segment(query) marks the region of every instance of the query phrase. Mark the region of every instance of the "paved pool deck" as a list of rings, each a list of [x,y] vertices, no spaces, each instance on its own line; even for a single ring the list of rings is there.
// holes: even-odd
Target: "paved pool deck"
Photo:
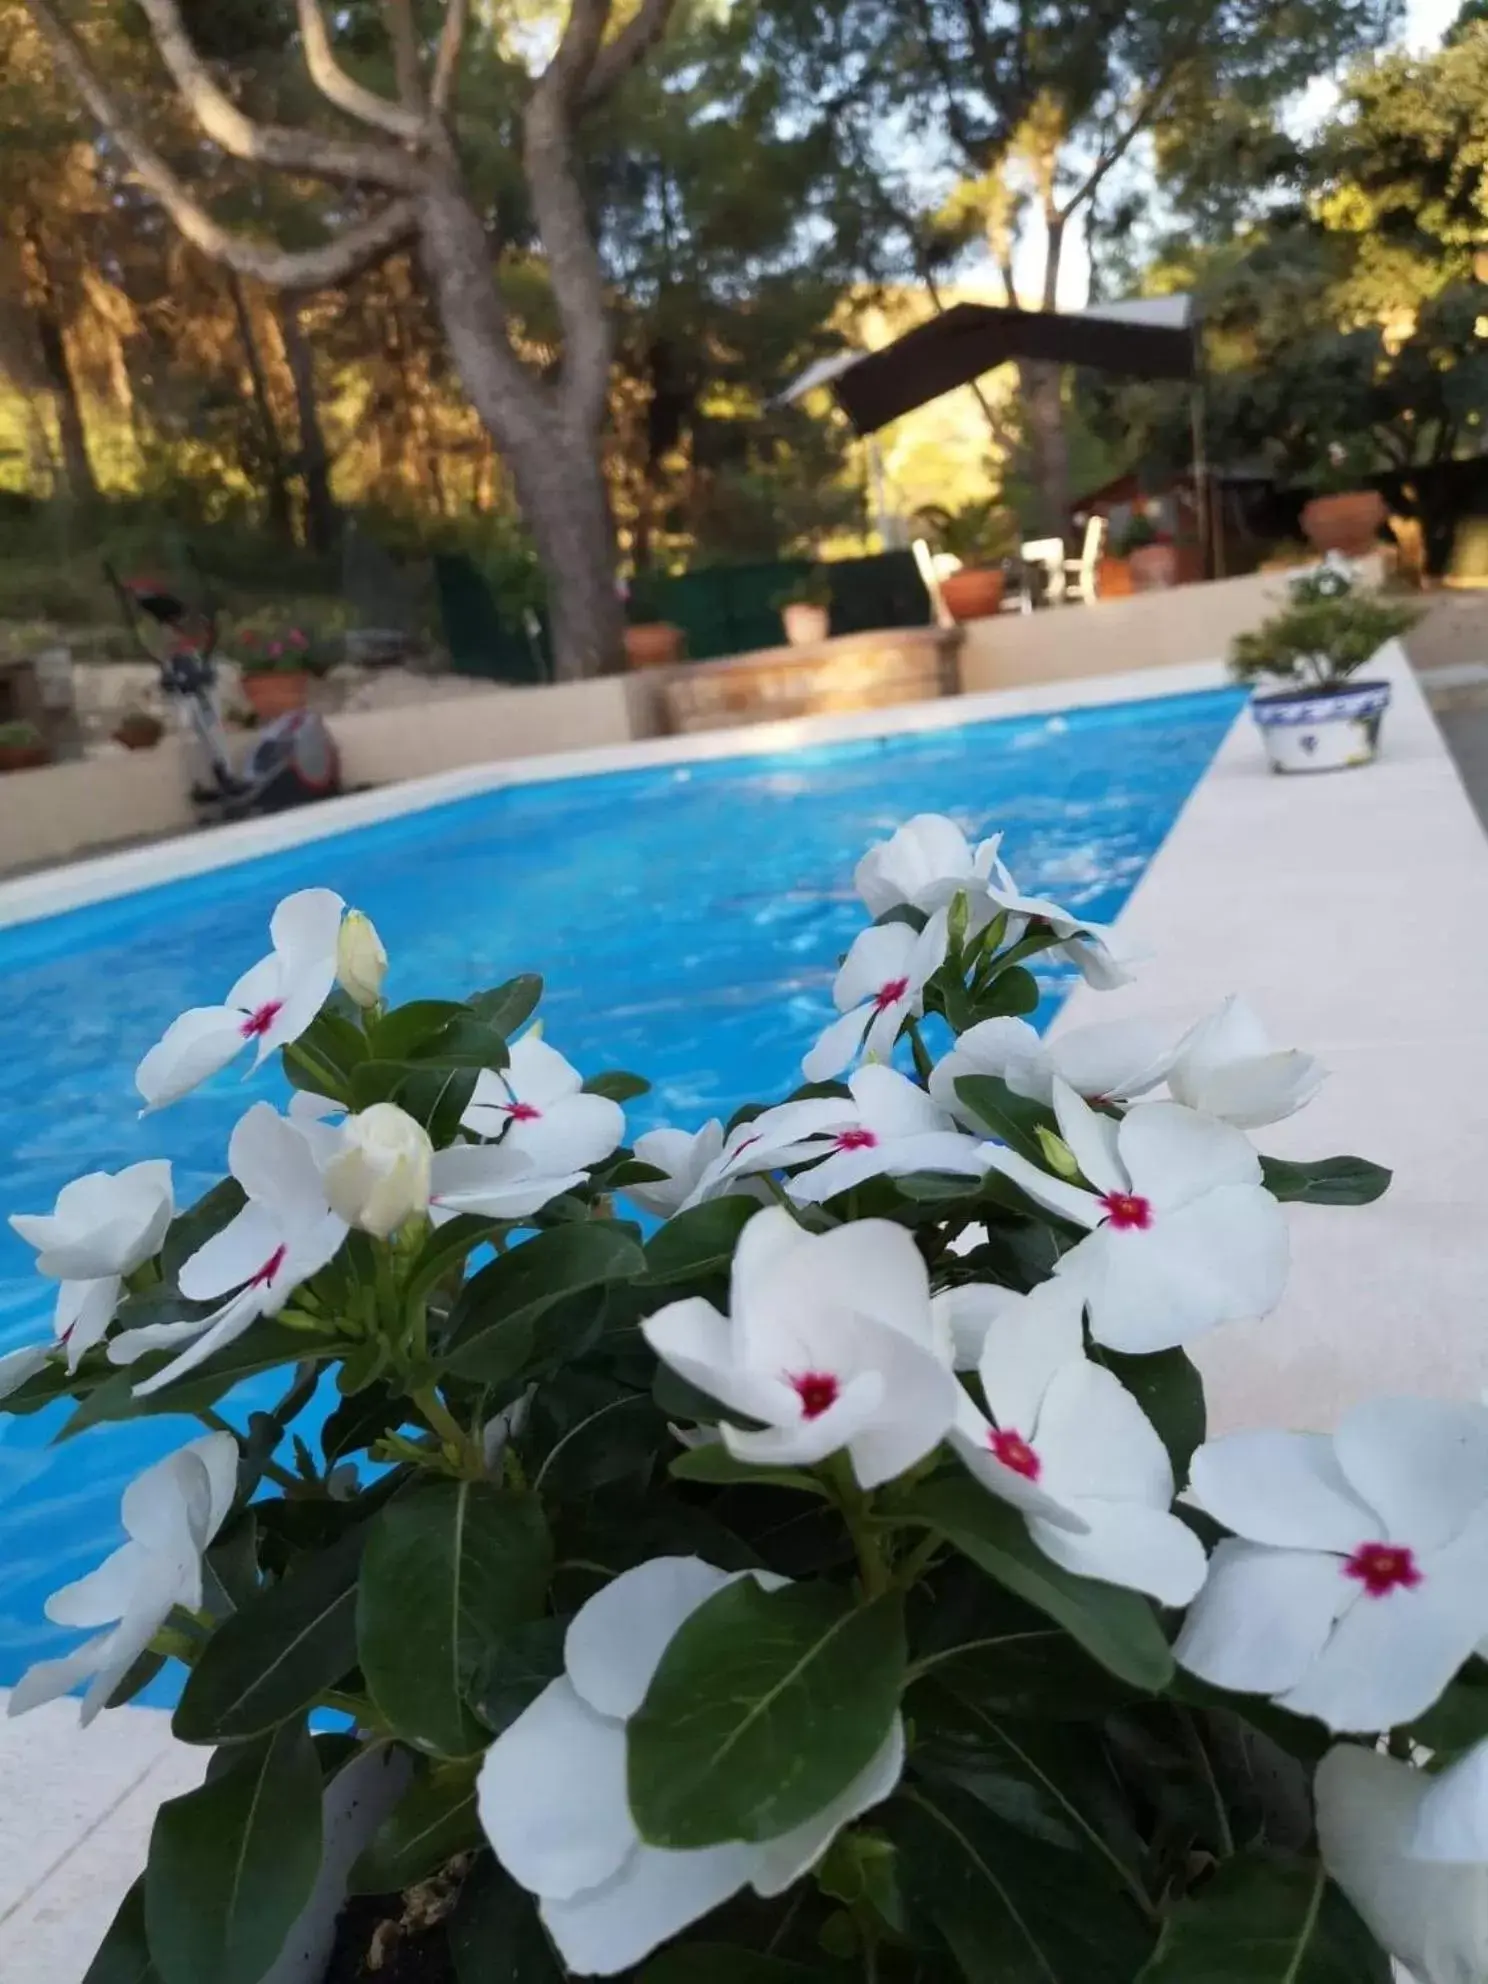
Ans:
[[[1060,1024],[1141,1012],[1184,1026],[1231,991],[1244,991],[1282,1043],[1316,1051],[1333,1073],[1302,1116],[1260,1135],[1262,1146],[1282,1157],[1358,1153],[1394,1167],[1395,1186],[1376,1207],[1350,1211],[1291,1207],[1294,1265],[1282,1307],[1264,1323],[1219,1333],[1198,1347],[1216,1429],[1262,1422],[1324,1427],[1356,1400],[1381,1391],[1474,1396],[1488,1386],[1488,1336],[1481,1324],[1488,1254],[1488,843],[1403,652],[1382,658],[1395,692],[1379,764],[1367,771],[1282,780],[1267,773],[1256,731],[1242,713],[1121,917],[1123,936],[1149,955],[1137,984],[1113,995],[1075,994]],[[174,1744],[162,1712],[126,1708],[79,1732],[75,1704],[59,1703],[0,1729],[0,1976],[6,1984],[78,1984],[114,1909],[143,1861],[155,1806],[201,1776],[206,1754]],[[505,782],[955,723],[1217,686],[1218,663],[1131,675],[1070,681],[936,704],[479,768],[328,805],[309,816],[322,833],[372,817],[371,801],[397,811]],[[0,885],[0,922],[22,921],[181,872],[225,863],[301,837],[292,816]]]

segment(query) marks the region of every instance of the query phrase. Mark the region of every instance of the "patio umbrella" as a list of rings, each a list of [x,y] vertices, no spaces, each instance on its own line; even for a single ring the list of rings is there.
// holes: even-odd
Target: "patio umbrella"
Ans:
[[[780,394],[781,401],[795,401],[816,387],[828,386],[860,435],[869,436],[895,419],[1011,360],[1077,365],[1131,377],[1190,381],[1195,491],[1202,541],[1209,542],[1209,510],[1203,427],[1203,392],[1197,322],[1189,295],[1096,304],[1078,312],[1038,311],[962,302],[936,315],[876,352],[838,354],[814,363]]]

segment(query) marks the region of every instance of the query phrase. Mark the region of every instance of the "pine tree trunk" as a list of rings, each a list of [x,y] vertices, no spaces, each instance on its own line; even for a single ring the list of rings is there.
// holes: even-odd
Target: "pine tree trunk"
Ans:
[[[35,307],[35,325],[40,352],[57,413],[62,464],[72,502],[80,509],[93,509],[101,500],[87,445],[86,429],[77,385],[68,353],[55,280],[38,232],[29,236],[40,286]]]
[[[297,298],[288,295],[280,300],[279,322],[294,388],[299,440],[298,463],[304,486],[306,506],[306,531],[310,548],[322,555],[332,553],[340,542],[342,518],[331,489],[329,456],[319,415],[312,349],[303,329]]]
[[[246,363],[263,453],[269,524],[272,533],[288,545],[294,542],[293,520],[288,489],[284,451],[269,392],[250,304],[240,276],[228,269],[226,279]]]
[[[1069,458],[1063,399],[1063,367],[1053,363],[1025,363],[1019,368],[1039,507],[1038,528],[1040,534],[1063,537],[1069,527]],[[1051,206],[1045,213],[1047,244],[1040,307],[1044,311],[1055,311],[1066,221]]]
[[[500,297],[492,281],[490,247],[479,215],[459,188],[451,182],[426,198],[421,235],[423,255],[453,359],[473,404],[510,470],[517,498],[533,538],[546,583],[555,678],[570,681],[612,671],[623,664],[623,618],[615,582],[614,533],[599,444],[599,422],[583,404],[570,412],[559,395],[523,370],[508,342]]]

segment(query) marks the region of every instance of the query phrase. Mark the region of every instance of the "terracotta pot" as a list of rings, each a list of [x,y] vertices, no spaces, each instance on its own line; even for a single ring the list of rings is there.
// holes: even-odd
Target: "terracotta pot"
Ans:
[[[49,746],[43,743],[32,745],[0,745],[0,774],[43,766],[51,762],[52,753]]]
[[[941,580],[941,592],[946,608],[957,622],[995,616],[1000,610],[1004,592],[1005,578],[1000,567],[971,567],[962,568]]]
[[[626,626],[624,640],[627,665],[631,670],[671,665],[683,658],[684,637],[681,629],[669,623],[646,623]]]
[[[1176,546],[1169,542],[1154,542],[1132,550],[1128,560],[1134,589],[1139,592],[1168,589],[1178,582],[1178,556]]]
[[[830,630],[830,616],[828,607],[808,602],[795,602],[781,608],[787,641],[794,646],[812,645],[827,640]]]
[[[1300,517],[1301,527],[1309,542],[1320,552],[1337,552],[1350,557],[1362,557],[1372,550],[1387,513],[1383,496],[1376,490],[1365,489],[1313,497],[1303,508]]]
[[[1100,559],[1097,577],[1097,597],[1108,598],[1131,596],[1135,589],[1130,561],[1124,557],[1109,556]]]
[[[162,739],[164,727],[155,719],[147,717],[122,721],[114,733],[115,740],[130,750],[140,750],[152,748]]]
[[[245,671],[242,676],[243,693],[261,722],[267,722],[305,707],[308,695],[309,677],[305,671],[270,670],[266,671]]]

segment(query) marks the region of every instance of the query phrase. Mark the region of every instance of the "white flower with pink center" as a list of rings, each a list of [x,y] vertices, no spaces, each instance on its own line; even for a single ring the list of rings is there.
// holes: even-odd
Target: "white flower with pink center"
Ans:
[[[582,1172],[612,1154],[626,1134],[623,1111],[611,1098],[582,1093],[583,1077],[561,1055],[531,1030],[510,1045],[508,1066],[502,1071],[481,1070],[470,1104],[461,1119],[464,1128],[528,1159],[536,1173],[549,1175]]]
[[[985,905],[988,879],[999,866],[998,853],[1002,837],[999,833],[973,847],[962,829],[946,816],[921,813],[904,822],[887,842],[874,843],[857,863],[854,884],[871,915],[879,918],[899,906],[913,907],[928,915],[948,908],[958,893],[966,896],[972,910],[972,928],[982,928],[995,912]]]
[[[833,998],[841,1017],[828,1026],[802,1062],[807,1081],[826,1081],[836,1076],[862,1053],[873,1059],[888,1061],[904,1022],[923,1013],[925,985],[945,961],[948,945],[946,913],[942,911],[932,915],[919,933],[902,921],[873,926],[859,933],[843,962],[833,986]]]
[[[270,922],[272,952],[236,981],[222,1006],[190,1009],[173,1022],[159,1042],[146,1053],[136,1072],[136,1085],[149,1111],[174,1101],[229,1064],[250,1043],[256,1043],[255,1068],[270,1054],[297,1039],[317,1016],[336,981],[338,939],[344,905],[342,897],[324,888],[295,893],[280,902]]]
[[[1099,1023],[1067,1031],[1045,1041],[1026,1020],[999,1016],[968,1028],[931,1072],[931,1097],[951,1114],[974,1128],[979,1120],[957,1096],[955,1083],[966,1076],[1000,1077],[1015,1094],[1048,1105],[1052,1102],[1055,1080],[1062,1080],[1080,1096],[1095,1101],[1126,1100],[1146,1092],[1163,1080],[1174,1055],[1170,1034],[1154,1023],[1138,1019]]]
[[[1205,1588],[1189,1614],[1175,1652],[1182,1665],[1217,1687],[1270,1695],[1293,1713],[1315,1716],[1336,1731],[1374,1732],[1407,1723],[1428,1709],[1488,1632],[1488,1409],[1480,1406],[1400,1398],[1372,1401],[1349,1413],[1332,1436],[1266,1430],[1238,1433],[1206,1445],[1195,1455],[1190,1485],[1199,1504],[1234,1534],[1216,1549]]]
[[[1180,1041],[1168,1079],[1172,1096],[1186,1106],[1249,1130],[1285,1119],[1309,1101],[1325,1079],[1325,1071],[1315,1058],[1299,1050],[1277,1050],[1258,1016],[1243,999],[1231,995],[1218,1010],[1199,1023]]]
[[[137,1396],[150,1394],[173,1382],[243,1334],[259,1317],[278,1315],[297,1286],[329,1263],[345,1239],[347,1223],[330,1209],[312,1148],[298,1129],[265,1102],[252,1106],[235,1126],[229,1146],[229,1169],[246,1194],[245,1206],[183,1263],[177,1280],[180,1292],[189,1302],[209,1302],[226,1294],[228,1301],[200,1319],[140,1326],[118,1334],[107,1347],[111,1362],[127,1365],[154,1351],[183,1345],[182,1354],[135,1388]]]
[[[1059,1127],[1084,1182],[1057,1177],[1000,1144],[985,1145],[983,1157],[1039,1205],[1089,1231],[1059,1262],[1057,1272],[1076,1281],[1087,1305],[1093,1338],[1120,1352],[1150,1352],[1175,1346],[1217,1325],[1268,1314],[1282,1295],[1288,1260],[1287,1228],[1279,1204],[1262,1188],[1260,1160],[1243,1134],[1231,1127],[1170,1102],[1139,1102],[1119,1119],[1094,1110],[1065,1083],[1055,1079],[1053,1099]]]
[[[54,1315],[54,1336],[66,1347],[68,1369],[75,1372],[83,1355],[103,1338],[113,1320],[123,1294],[125,1278],[156,1254],[172,1221],[174,1206],[170,1164],[162,1160],[145,1160],[114,1173],[92,1172],[63,1186],[51,1215],[11,1215],[10,1223],[19,1236],[38,1250],[37,1269],[59,1282]],[[18,1352],[0,1376],[0,1397],[46,1361],[44,1351]]]
[[[758,1431],[722,1423],[723,1440],[736,1458],[762,1466],[808,1466],[844,1450],[864,1489],[894,1478],[932,1451],[949,1432],[961,1390],[941,1353],[925,1264],[908,1231],[886,1222],[862,1220],[817,1237],[804,1232],[785,1209],[773,1206],[752,1217],[740,1236],[732,1266],[729,1317],[701,1298],[689,1298],[665,1307],[641,1326],[660,1359],[717,1402],[758,1423]]]
[[[1091,1362],[1083,1352],[1082,1299],[1077,1288],[1054,1279],[1026,1295],[977,1283],[935,1300],[943,1317],[954,1309],[953,1336],[963,1352],[974,1320],[983,1331],[977,1367],[990,1418],[964,1393],[950,1442],[979,1482],[1022,1513],[1032,1540],[1046,1556],[1075,1574],[1133,1588],[1172,1606],[1188,1603],[1205,1580],[1205,1553],[1195,1534],[1171,1512],[1175,1484],[1168,1452],[1138,1403],[1110,1371]]]
[[[869,1064],[848,1078],[848,1096],[792,1103],[755,1121],[759,1142],[733,1154],[736,1170],[772,1170],[810,1164],[791,1179],[787,1191],[799,1203],[819,1203],[879,1175],[901,1176],[916,1172],[947,1172],[980,1178],[988,1167],[979,1140],[961,1132],[916,1084],[885,1065]],[[795,1112],[786,1123],[771,1123],[771,1117],[783,1118],[786,1111]]]

